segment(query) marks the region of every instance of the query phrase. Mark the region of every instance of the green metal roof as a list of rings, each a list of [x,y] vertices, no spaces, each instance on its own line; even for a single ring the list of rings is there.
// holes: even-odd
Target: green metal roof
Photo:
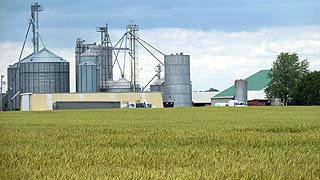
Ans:
[[[252,75],[247,78],[246,79],[248,83],[248,91],[258,91],[264,89],[267,85],[270,80],[271,79],[267,76],[270,71],[271,70],[262,70]],[[215,97],[221,97],[230,96],[234,96],[235,92],[235,88],[234,85],[214,96]]]

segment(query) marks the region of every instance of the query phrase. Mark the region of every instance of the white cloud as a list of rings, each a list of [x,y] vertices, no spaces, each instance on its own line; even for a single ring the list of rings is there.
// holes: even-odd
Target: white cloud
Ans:
[[[254,73],[262,69],[266,69],[270,68],[277,55],[281,52],[285,51],[298,53],[303,60],[307,58],[310,63],[310,69],[315,70],[320,70],[320,26],[306,26],[304,27],[283,27],[263,28],[254,32],[231,32],[207,31],[184,29],[175,28],[145,29],[140,30],[140,37],[156,47],[163,52],[167,54],[182,52],[191,55],[191,76],[194,90],[204,90],[213,87],[222,90],[232,84],[234,79],[245,78]],[[21,43],[0,42],[0,60],[1,58],[0,71],[1,74],[6,74],[6,69],[8,65],[14,63],[18,58],[21,47]],[[154,66],[159,63],[152,57],[141,47],[139,47],[139,59],[141,68],[140,77],[141,84],[144,85],[154,76]],[[57,54],[70,61],[71,73],[71,88],[74,92],[74,47],[68,48],[48,48]],[[118,38],[124,33],[124,30],[111,30],[110,33],[114,42]],[[115,80],[120,76],[116,65],[115,71]],[[31,52],[32,48],[28,47],[26,51]],[[87,38],[86,42],[91,42]],[[158,57],[163,60],[163,57],[159,56]],[[128,68],[129,63],[125,64]]]

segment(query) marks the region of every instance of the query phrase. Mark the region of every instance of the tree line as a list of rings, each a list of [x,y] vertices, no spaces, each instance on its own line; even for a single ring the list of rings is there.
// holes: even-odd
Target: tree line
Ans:
[[[266,94],[269,99],[273,99],[278,98],[283,105],[320,105],[320,71],[309,71],[309,63],[306,59],[301,61],[299,57],[296,53],[283,53],[278,54],[277,59],[273,63],[272,68],[268,76],[271,79],[267,86],[265,90]]]

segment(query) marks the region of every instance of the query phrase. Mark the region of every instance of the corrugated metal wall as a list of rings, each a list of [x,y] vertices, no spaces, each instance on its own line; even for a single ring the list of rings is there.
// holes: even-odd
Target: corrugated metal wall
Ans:
[[[165,64],[165,85],[164,102],[174,102],[174,106],[177,107],[181,107],[192,106],[192,93],[190,77],[190,56],[188,55],[176,54],[178,55],[166,55],[164,60]]]
[[[8,109],[12,110],[15,109],[19,109],[20,107],[20,98],[16,98],[11,101],[10,100],[17,92],[20,89],[19,84],[20,84],[19,81],[19,71],[17,71],[17,64],[8,67],[10,68],[7,69],[8,81],[7,79],[8,85],[8,89],[7,91],[9,92],[8,99]],[[16,72],[16,76],[15,78],[15,74]],[[15,80],[15,81],[12,80],[16,79]],[[11,90],[9,89],[12,88]]]
[[[20,66],[21,89],[21,93],[50,93],[69,92],[69,62],[55,62],[47,63],[43,62],[35,63],[21,63]]]
[[[153,84],[151,85],[150,86],[150,91],[153,92],[162,92],[162,94],[165,90],[165,85],[163,84]]]
[[[98,92],[99,90],[99,77],[100,79],[99,69],[97,65],[95,63],[91,62],[85,62],[78,65],[78,82],[77,86],[78,92]]]
[[[112,59],[112,48],[110,47],[98,47],[102,49],[100,49],[98,55],[98,60],[97,64],[100,65],[100,84],[101,88],[105,88],[107,83],[107,81],[111,81],[113,80],[113,76]]]

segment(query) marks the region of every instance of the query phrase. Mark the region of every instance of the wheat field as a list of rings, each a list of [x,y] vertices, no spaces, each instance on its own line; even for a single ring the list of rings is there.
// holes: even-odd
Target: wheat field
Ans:
[[[203,108],[145,109],[76,110],[68,111],[34,112],[0,112],[0,179],[319,179],[320,175],[320,107],[241,107],[237,108],[225,107],[207,107]]]

